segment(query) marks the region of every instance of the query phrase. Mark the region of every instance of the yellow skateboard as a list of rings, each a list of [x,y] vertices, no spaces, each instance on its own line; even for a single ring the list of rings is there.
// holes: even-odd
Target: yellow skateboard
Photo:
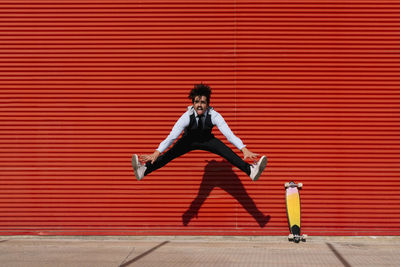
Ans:
[[[301,241],[305,242],[308,235],[301,235],[301,211],[299,189],[301,189],[303,185],[300,183],[296,184],[296,183],[292,181],[288,183],[285,183],[286,193],[286,204],[288,220],[290,233],[288,237],[289,241],[293,241],[297,243]]]

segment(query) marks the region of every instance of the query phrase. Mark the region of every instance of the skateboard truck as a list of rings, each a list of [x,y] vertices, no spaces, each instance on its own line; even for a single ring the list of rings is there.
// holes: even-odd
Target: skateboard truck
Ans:
[[[286,182],[288,183],[285,183],[285,188],[292,187],[297,187],[298,189],[302,189],[303,185],[302,183],[295,184],[294,182],[289,182],[291,183]]]
[[[302,236],[290,234],[288,236],[288,240],[290,241],[294,241],[295,243],[299,243],[300,241],[305,242],[307,241],[305,240],[309,237],[308,236],[307,234],[300,235]]]

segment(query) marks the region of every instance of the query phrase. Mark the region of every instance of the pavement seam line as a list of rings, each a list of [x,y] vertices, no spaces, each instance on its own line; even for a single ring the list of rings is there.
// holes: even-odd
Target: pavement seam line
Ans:
[[[132,249],[128,254],[118,266],[122,266],[124,263],[134,251],[135,249],[135,247],[132,248]]]

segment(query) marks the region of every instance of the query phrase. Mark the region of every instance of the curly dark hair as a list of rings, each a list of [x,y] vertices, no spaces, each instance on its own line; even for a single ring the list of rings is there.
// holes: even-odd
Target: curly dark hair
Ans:
[[[194,103],[195,97],[198,96],[205,96],[207,99],[207,104],[211,103],[210,102],[211,94],[211,90],[210,86],[202,83],[198,84],[195,84],[193,89],[191,90],[189,95],[188,98],[192,100],[192,103]]]

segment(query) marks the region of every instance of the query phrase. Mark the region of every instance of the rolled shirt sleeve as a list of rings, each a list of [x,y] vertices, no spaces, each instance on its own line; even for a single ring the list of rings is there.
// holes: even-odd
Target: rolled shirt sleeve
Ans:
[[[161,153],[163,153],[169,146],[173,144],[176,139],[178,138],[185,128],[189,125],[190,119],[189,112],[185,112],[178,120],[175,124],[170,133],[165,140],[160,143],[158,148],[156,149]]]
[[[241,139],[234,135],[234,133],[233,133],[224,119],[219,113],[214,110],[212,110],[212,114],[211,119],[212,117],[212,123],[217,126],[220,131],[227,139],[227,140],[240,150],[244,148],[245,146],[242,141]]]

